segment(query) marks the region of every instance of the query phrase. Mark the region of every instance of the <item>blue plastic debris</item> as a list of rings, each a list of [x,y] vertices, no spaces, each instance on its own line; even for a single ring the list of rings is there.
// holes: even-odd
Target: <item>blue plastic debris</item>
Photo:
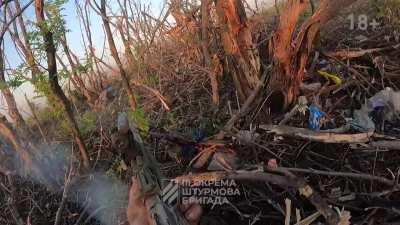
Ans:
[[[194,141],[198,143],[201,142],[204,138],[204,134],[202,130],[198,128],[196,129],[192,132],[192,137]]]
[[[324,115],[324,113],[320,111],[318,107],[312,104],[312,105],[309,106],[309,128],[314,131],[319,131],[321,126],[320,121],[320,120]]]

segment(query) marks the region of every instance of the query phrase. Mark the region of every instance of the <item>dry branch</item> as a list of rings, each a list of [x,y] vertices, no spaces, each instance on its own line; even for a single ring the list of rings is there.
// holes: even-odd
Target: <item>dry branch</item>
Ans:
[[[5,3],[5,8],[3,14],[3,19],[4,21],[0,29],[0,81],[4,86],[1,91],[6,101],[8,108],[8,112],[11,118],[17,126],[19,132],[23,135],[30,136],[30,133],[25,121],[19,111],[17,107],[16,101],[12,92],[8,86],[6,80],[4,64],[5,65],[3,46],[3,39],[4,35],[8,28],[9,24],[13,23],[18,16],[24,11],[21,10],[13,15],[7,15],[7,3]],[[7,22],[7,17],[11,17],[11,19]]]
[[[252,92],[251,94],[246,100],[243,105],[239,110],[238,112],[234,114],[231,118],[226,124],[223,129],[217,136],[217,139],[223,139],[225,132],[230,132],[234,125],[249,109],[263,87],[264,87],[266,79],[269,74],[269,67],[265,69],[264,73],[260,79],[260,80],[255,88]]]
[[[259,128],[279,135],[287,137],[291,137],[310,141],[326,143],[348,143],[346,144],[353,143],[365,143],[370,141],[373,134],[373,132],[366,133],[350,134],[342,134],[323,132],[318,132],[312,131],[308,129],[288,126],[268,125],[260,125]]]
[[[382,184],[388,185],[391,186],[399,186],[399,184],[396,184],[395,181],[390,180],[386,178],[372,175],[368,174],[357,173],[345,172],[325,171],[318,170],[312,169],[291,168],[290,168],[281,168],[292,172],[303,173],[307,173],[328,176],[345,177],[359,179],[365,180],[376,181]]]
[[[340,51],[324,53],[326,55],[330,57],[336,57],[342,59],[342,60],[352,58],[356,58],[361,57],[365,55],[382,51],[388,51],[386,50],[396,49],[400,48],[400,44],[395,45],[386,47],[378,48],[367,49],[359,50],[340,50]]]
[[[106,2],[105,0],[101,0],[101,5],[99,9],[101,14],[101,16],[106,33],[108,42],[112,57],[113,57],[119,69],[120,74],[123,81],[123,83],[126,93],[127,91],[128,100],[131,110],[135,112],[137,105],[132,89],[127,72],[126,72],[120,59],[112,33],[109,19],[107,16],[106,6]]]

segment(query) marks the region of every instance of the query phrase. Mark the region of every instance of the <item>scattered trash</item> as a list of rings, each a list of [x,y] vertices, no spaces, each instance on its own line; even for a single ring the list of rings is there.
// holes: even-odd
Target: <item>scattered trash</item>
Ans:
[[[127,133],[130,127],[129,128],[129,123],[127,115],[125,112],[121,112],[118,114],[117,123],[117,129],[119,133],[123,134]]]
[[[392,89],[388,87],[388,88],[385,89],[379,92],[368,100],[368,107],[374,109],[379,107],[383,107],[387,108],[388,111],[386,113],[385,119],[389,120],[393,120],[399,113],[400,115],[400,92],[396,92]]]
[[[308,108],[308,101],[306,97],[304,96],[300,96],[298,99],[298,105],[297,103],[298,109],[298,111],[303,115],[305,115]]]
[[[314,131],[319,131],[321,127],[321,119],[324,115],[324,113],[320,111],[318,107],[313,104],[308,107],[309,109],[309,128]]]
[[[353,114],[353,118],[350,122],[351,127],[356,130],[365,132],[366,131],[375,131],[376,125],[373,120],[372,116],[372,112],[377,109],[380,108],[384,110],[383,117],[382,119],[385,121],[391,121],[397,119],[400,112],[400,92],[396,92],[390,88],[386,88],[367,100],[366,104],[363,105],[360,110],[355,110]]]
[[[367,132],[374,131],[375,129],[375,124],[371,118],[369,116],[369,111],[365,108],[363,107],[359,110],[355,110],[353,114],[353,119],[350,120],[350,124],[352,128],[358,131],[363,132]]]
[[[337,85],[341,85],[342,84],[342,80],[338,75],[329,73],[325,71],[319,70],[318,69],[317,73],[326,79],[333,82],[333,83]]]

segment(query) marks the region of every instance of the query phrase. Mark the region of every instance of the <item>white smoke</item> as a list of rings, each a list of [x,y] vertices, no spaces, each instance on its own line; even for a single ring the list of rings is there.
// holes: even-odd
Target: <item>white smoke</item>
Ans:
[[[93,171],[78,177],[76,176],[72,178],[68,195],[68,201],[78,203],[83,208],[86,215],[82,219],[79,224],[94,218],[99,221],[104,225],[113,225],[118,224],[117,221],[124,213],[128,197],[128,185],[123,183],[116,178],[107,176],[104,172],[98,171]],[[5,150],[17,175],[47,187],[50,191],[63,192],[66,175],[70,170],[71,165],[74,166],[78,165],[78,161],[74,158],[69,145],[59,145],[53,146],[43,145],[34,152],[36,164],[40,168],[41,174],[37,174],[32,170],[25,168],[23,163],[15,152],[11,149]]]

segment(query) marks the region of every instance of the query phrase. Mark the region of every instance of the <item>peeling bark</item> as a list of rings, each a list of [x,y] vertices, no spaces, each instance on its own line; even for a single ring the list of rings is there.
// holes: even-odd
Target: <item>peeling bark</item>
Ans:
[[[241,0],[216,0],[216,10],[218,18],[218,23],[221,28],[221,34],[222,43],[225,53],[228,72],[232,75],[236,88],[241,99],[243,101],[250,95],[252,90],[256,87],[259,81],[260,65],[259,55],[257,50],[254,45],[243,4]]]
[[[212,100],[214,105],[218,106],[220,102],[220,97],[218,91],[219,90],[218,86],[218,78],[222,73],[223,69],[219,59],[218,57],[219,56],[215,54],[212,59],[211,70],[209,74],[212,91]]]
[[[348,6],[357,0],[341,0],[337,1],[323,0],[319,5],[315,13],[302,24],[296,37],[294,34],[297,23],[301,14],[307,8],[307,1],[299,0],[288,0],[285,5],[281,14],[279,27],[269,44],[270,56],[272,58],[274,67],[271,81],[268,86],[268,91],[273,94],[270,96],[273,98],[283,99],[277,110],[285,108],[295,100],[299,93],[299,87],[304,77],[306,67],[308,58],[314,47],[315,40],[321,28],[331,19],[336,15],[339,10]]]

